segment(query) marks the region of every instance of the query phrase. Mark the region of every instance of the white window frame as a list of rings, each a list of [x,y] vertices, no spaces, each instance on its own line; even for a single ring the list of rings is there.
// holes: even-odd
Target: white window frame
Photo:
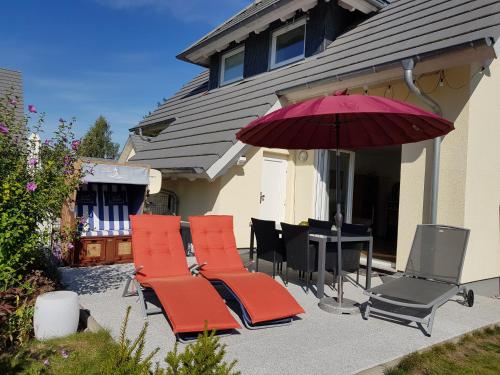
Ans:
[[[238,81],[242,80],[244,77],[244,71],[240,78],[239,77],[228,80],[224,80],[225,64],[225,60],[230,57],[240,53],[245,52],[245,48],[246,47],[242,46],[233,49],[221,55],[220,72],[219,77],[220,75],[220,81],[219,79],[220,86],[222,86]],[[244,69],[244,61],[243,63],[243,71]]]
[[[307,29],[306,22],[306,18],[304,17],[291,24],[282,27],[276,30],[272,33],[271,42],[271,46],[269,66],[271,70],[303,59],[305,58],[306,37]],[[275,64],[276,52],[276,43],[277,37],[297,28],[302,27],[300,26],[304,26],[304,38],[303,49],[302,54],[284,61]]]

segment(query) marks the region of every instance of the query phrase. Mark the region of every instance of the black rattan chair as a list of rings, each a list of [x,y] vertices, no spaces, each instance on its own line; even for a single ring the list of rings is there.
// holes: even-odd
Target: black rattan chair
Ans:
[[[287,259],[285,280],[288,284],[288,268],[291,268],[296,271],[299,271],[299,278],[302,272],[305,278],[306,286],[306,291],[308,291],[313,272],[317,272],[317,247],[311,243],[309,243],[309,228],[306,226],[294,225],[283,223],[281,223],[282,231],[282,236],[285,246]]]
[[[283,241],[279,238],[279,234],[276,229],[276,225],[274,221],[263,220],[252,218],[252,224],[256,238],[257,243],[256,258],[256,270],[258,273],[259,267],[259,259],[265,260],[273,263],[273,278],[275,277],[276,269],[282,270],[282,265],[286,260],[286,253]]]

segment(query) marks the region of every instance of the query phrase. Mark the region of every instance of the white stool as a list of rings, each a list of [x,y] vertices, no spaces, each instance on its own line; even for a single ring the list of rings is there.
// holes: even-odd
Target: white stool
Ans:
[[[35,337],[40,340],[66,336],[76,332],[78,327],[79,317],[79,306],[77,293],[70,291],[57,291],[46,293],[38,296],[35,304],[34,321],[34,325]]]

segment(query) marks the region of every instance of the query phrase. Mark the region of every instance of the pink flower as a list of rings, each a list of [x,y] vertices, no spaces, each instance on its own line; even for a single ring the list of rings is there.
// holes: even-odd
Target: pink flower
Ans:
[[[37,184],[35,182],[31,181],[26,184],[26,189],[31,192],[34,192],[37,188]]]
[[[9,129],[6,125],[5,123],[0,122],[0,133],[4,134],[8,134],[9,133]]]
[[[49,359],[45,359],[43,363],[45,366],[49,366],[50,364],[50,363]]]
[[[80,145],[80,140],[74,140],[73,142],[72,140],[71,146],[74,151],[77,151]]]
[[[61,356],[66,359],[67,358],[69,357],[69,354],[67,350],[63,349],[62,351],[61,349]]]
[[[67,247],[69,251],[70,250],[73,250],[74,249],[74,245],[72,243],[68,243]]]
[[[86,224],[87,220],[86,218],[82,216],[81,218],[80,216],[79,223],[83,225],[84,224]]]
[[[36,158],[30,158],[28,161],[28,165],[32,167],[37,165],[38,161]]]
[[[37,109],[36,108],[33,104],[29,104],[28,107],[29,112],[33,113],[37,113]]]
[[[44,145],[46,146],[50,146],[52,141],[48,139],[44,141]]]
[[[12,106],[16,106],[17,105],[17,101],[15,99],[11,99],[9,102]]]

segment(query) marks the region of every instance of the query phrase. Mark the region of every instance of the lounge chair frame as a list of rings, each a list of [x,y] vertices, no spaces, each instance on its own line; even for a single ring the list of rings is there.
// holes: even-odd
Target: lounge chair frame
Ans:
[[[242,320],[245,327],[250,330],[254,330],[291,325],[293,318],[291,317],[254,324],[252,323],[247,311],[239,299],[236,295],[223,281],[219,280],[209,280],[213,286],[223,286],[230,294],[239,304],[242,316]]]
[[[459,284],[463,267],[464,260],[470,232],[468,229],[441,225],[425,224],[418,227],[433,227],[451,230],[456,230],[465,231],[465,238],[464,247],[459,265],[459,270],[456,278],[456,282],[449,282],[428,277],[420,277],[413,272],[409,272],[409,264],[407,264],[406,270],[402,277],[389,282],[389,283],[364,291],[364,294],[370,297],[364,315],[365,321],[373,313],[397,319],[416,323],[423,331],[427,336],[431,336],[434,322],[435,314],[438,308],[454,296],[458,294],[462,295],[466,304],[471,308],[474,301],[474,295],[472,290],[468,290],[465,286]],[[403,300],[396,298],[390,298],[390,294],[384,294],[384,285],[401,282],[405,277],[407,280],[418,279],[433,283],[439,283],[443,288],[448,285],[448,289],[428,303],[411,303],[411,295]],[[414,240],[416,242],[417,233]],[[408,261],[410,262],[411,254]]]
[[[143,267],[141,266],[135,269],[132,274],[128,276],[122,295],[122,297],[128,297],[136,295],[138,296],[140,308],[144,319],[147,319],[147,316],[153,314],[161,313],[162,309],[158,307],[152,307],[148,308],[144,295],[145,292],[155,293],[151,288],[146,288],[141,285],[135,276]],[[134,287],[135,292],[130,290],[131,283]]]

